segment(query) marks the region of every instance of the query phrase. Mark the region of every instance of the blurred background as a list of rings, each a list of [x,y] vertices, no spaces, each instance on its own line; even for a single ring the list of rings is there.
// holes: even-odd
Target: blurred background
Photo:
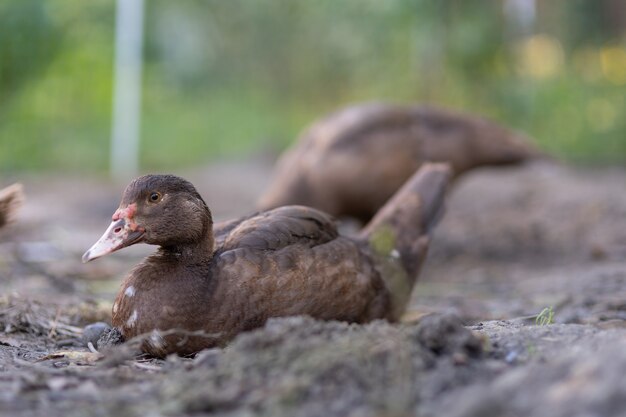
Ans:
[[[585,164],[626,164],[626,36],[626,2],[619,0],[460,0],[308,0],[188,0],[183,2],[145,0],[144,15],[139,127],[140,171],[167,170],[206,164],[221,158],[277,153],[288,145],[308,123],[330,111],[355,102],[375,100],[430,103],[479,113],[532,135],[542,149],[573,162]],[[7,0],[0,2],[0,172],[44,171],[91,172],[106,176],[109,171],[113,107],[116,5],[113,0]]]

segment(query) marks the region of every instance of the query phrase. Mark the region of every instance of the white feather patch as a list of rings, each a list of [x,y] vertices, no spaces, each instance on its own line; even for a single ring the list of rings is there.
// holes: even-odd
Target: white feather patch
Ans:
[[[135,288],[132,285],[127,287],[124,293],[127,297],[132,297],[134,296],[136,292]]]
[[[137,310],[133,310],[133,312],[126,322],[127,327],[133,327],[138,317],[138,315]]]

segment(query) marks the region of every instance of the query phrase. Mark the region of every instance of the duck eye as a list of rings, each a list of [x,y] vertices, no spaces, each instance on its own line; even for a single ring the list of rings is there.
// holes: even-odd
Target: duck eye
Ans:
[[[154,192],[150,194],[149,198],[150,202],[156,202],[160,201],[161,197],[161,194],[157,192]]]

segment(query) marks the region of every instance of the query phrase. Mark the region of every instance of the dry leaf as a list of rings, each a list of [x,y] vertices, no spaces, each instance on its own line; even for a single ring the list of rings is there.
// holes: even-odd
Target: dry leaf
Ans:
[[[91,365],[94,364],[104,356],[97,352],[75,351],[59,351],[47,355],[39,359],[38,362],[55,359],[67,359],[73,362]]]

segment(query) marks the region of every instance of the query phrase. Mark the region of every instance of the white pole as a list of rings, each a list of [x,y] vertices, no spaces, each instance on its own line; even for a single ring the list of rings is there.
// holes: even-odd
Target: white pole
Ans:
[[[115,43],[113,109],[112,122],[111,155],[110,168],[112,177],[123,182],[138,174],[139,141],[141,110],[141,88],[144,0],[117,0]]]
[[[506,0],[504,4],[504,11],[506,16],[515,28],[510,28],[514,34],[528,35],[532,34],[536,19],[537,10],[536,9],[536,0]]]

